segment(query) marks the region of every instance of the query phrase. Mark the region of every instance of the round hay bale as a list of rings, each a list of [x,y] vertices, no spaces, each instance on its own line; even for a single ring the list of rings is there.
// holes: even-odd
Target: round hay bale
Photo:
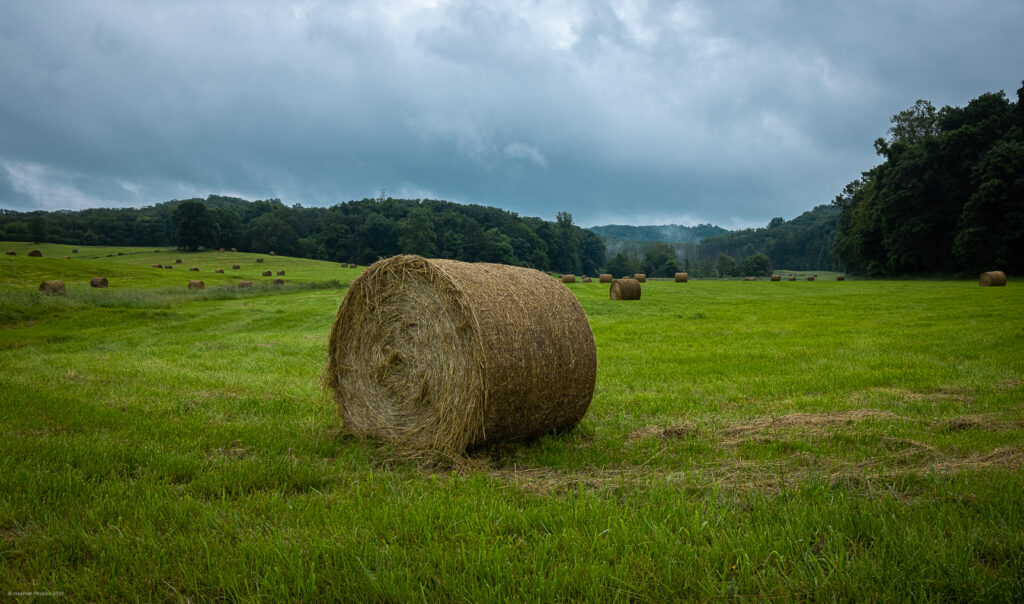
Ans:
[[[233,264],[232,267],[232,269],[236,269],[234,270],[240,269],[240,265],[236,264]]]
[[[629,278],[625,278],[613,281],[610,287],[609,294],[611,300],[639,300],[641,296],[641,287],[638,280]]]
[[[221,247],[219,249],[220,252],[224,252],[225,250],[225,248]]]
[[[237,248],[232,247],[231,249],[230,247],[230,251],[232,252],[236,252],[238,251]]]
[[[593,395],[597,365],[596,346],[586,315],[571,291],[538,270],[496,264],[463,262],[404,255],[377,261],[353,281],[340,307],[330,335],[325,381],[337,402],[345,431],[358,435],[375,436],[408,448],[429,448],[461,454],[469,446],[509,439],[523,439],[573,427],[584,416]]]
[[[845,281],[845,276],[843,275],[838,275],[836,278],[837,281]]]
[[[195,289],[200,290],[205,289],[205,285],[203,281],[197,280],[190,280],[188,284],[188,289]]]
[[[781,276],[778,274],[772,274],[770,278],[771,282],[777,282],[781,280]]]
[[[567,274],[565,275],[561,275],[561,282],[564,283],[575,283],[576,281],[575,275]]]
[[[280,278],[275,278],[273,282],[273,285],[277,286],[284,285],[284,280]]]
[[[673,280],[677,283],[684,283],[688,282],[688,273],[684,272],[676,272]]]
[[[41,251],[37,250],[32,250],[28,252],[27,256],[32,257],[42,257],[42,255]]]
[[[279,276],[283,276],[285,275],[285,271],[284,270],[280,270],[275,273]]]
[[[187,270],[197,272],[199,271],[199,268],[197,267],[191,267]]]
[[[179,258],[175,260],[175,264],[182,264],[183,262],[183,260]]]
[[[169,264],[164,266],[164,269],[173,269],[173,266]]]
[[[224,269],[217,269],[216,268],[215,273],[222,274],[225,272]]]
[[[238,287],[241,288],[248,288],[252,287],[253,283],[252,281],[244,280],[238,282]]]
[[[642,273],[636,273],[633,278],[640,283],[645,283],[646,281],[646,274]]]
[[[788,281],[795,281],[797,280],[796,276],[791,274],[788,279]]]
[[[62,256],[63,259],[70,259],[70,257],[65,255],[66,256]]]
[[[1007,282],[1006,274],[1002,271],[989,271],[981,274],[979,278],[979,285],[984,287],[997,286],[1005,286]]]
[[[743,281],[756,281],[756,277],[748,276],[743,279]]]
[[[263,263],[264,261],[265,260],[261,257],[258,257],[256,260],[257,263]]]
[[[163,267],[163,265],[161,264],[156,264],[151,266],[154,268],[162,269]]]
[[[599,283],[612,283],[613,279],[612,274],[604,273],[599,274]]]
[[[59,280],[49,280],[40,284],[39,289],[40,293],[52,295],[64,295],[66,292],[65,284]]]
[[[16,251],[10,250],[6,252],[6,255],[11,256],[15,256],[18,254],[15,252]]]
[[[816,276],[813,275],[806,277],[807,281],[814,281],[816,277]]]
[[[276,256],[276,255],[275,251],[270,251],[269,254],[271,256]]]
[[[106,288],[109,286],[107,278],[103,277],[93,277],[90,281],[90,286],[96,288]]]
[[[591,283],[592,281],[592,279],[588,276],[584,276],[581,280],[582,283]]]
[[[272,272],[268,270],[269,271],[263,271],[262,276],[263,276],[267,277],[272,276]]]
[[[79,253],[79,250],[76,248],[74,248],[70,251],[73,253]]]

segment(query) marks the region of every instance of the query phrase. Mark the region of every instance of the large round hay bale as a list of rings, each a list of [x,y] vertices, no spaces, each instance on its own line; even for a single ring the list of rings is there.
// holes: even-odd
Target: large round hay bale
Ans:
[[[269,252],[270,257],[271,256],[276,256],[275,250],[274,252],[273,250]]]
[[[70,251],[73,253],[79,253],[79,250],[76,248],[74,248]]]
[[[225,272],[224,269],[217,269],[216,268],[215,273],[222,274]]]
[[[673,280],[677,283],[684,283],[688,282],[688,272],[676,272]]]
[[[993,286],[1006,286],[1007,280],[1005,273],[1001,271],[989,271],[981,274],[979,278],[979,285],[984,287]]]
[[[164,266],[164,269],[173,269],[173,266],[169,264]]]
[[[258,257],[256,260],[257,263],[263,263],[264,261],[265,260],[261,257]]]
[[[90,281],[90,286],[96,288],[106,288],[109,286],[107,278],[103,277],[93,277]]]
[[[845,276],[843,275],[838,275],[836,278],[837,281],[845,281]]]
[[[175,260],[175,264],[182,264],[183,262],[183,260],[179,258]]]
[[[814,281],[816,277],[815,275],[810,275],[812,276],[807,276],[806,280],[809,281]]]
[[[613,279],[612,274],[606,273],[601,273],[599,276],[599,283],[612,283]]]
[[[561,282],[564,283],[575,283],[576,281],[575,275],[567,274],[563,274],[565,275],[561,275]]]
[[[163,267],[163,265],[161,264],[156,264],[151,266],[154,268],[162,269]]]
[[[220,252],[224,252],[225,250],[225,248],[221,247],[219,249]]]
[[[275,278],[273,282],[273,285],[277,286],[284,285],[284,280],[280,278]]]
[[[6,252],[6,255],[11,256],[15,256],[18,254],[15,252],[16,251],[10,250]]]
[[[283,270],[278,270],[276,274],[279,276],[283,276],[285,275],[285,271]]]
[[[188,284],[188,289],[205,289],[205,285],[203,281],[199,280],[190,280]]]
[[[232,252],[236,252],[238,251],[237,248],[232,247],[231,249],[230,247],[230,251]]]
[[[27,256],[32,257],[41,257],[42,255],[41,251],[37,250],[32,250],[28,252]]]
[[[240,269],[240,265],[236,264],[233,264],[232,267],[232,269],[236,269],[234,270]]]
[[[777,274],[772,274],[770,278],[771,282],[777,282],[781,280],[781,275]]]
[[[639,281],[635,279],[624,278],[615,281],[611,284],[609,292],[611,300],[639,300],[641,296],[641,287]]]
[[[252,287],[253,283],[252,281],[247,280],[243,280],[238,282],[238,287],[241,288],[248,288]]]
[[[268,271],[263,271],[262,276],[263,276],[267,277],[272,276],[272,271],[266,270]]]
[[[65,284],[59,280],[49,280],[40,284],[39,288],[39,292],[45,294],[58,295],[62,295],[66,293]]]
[[[646,274],[642,273],[636,273],[633,278],[640,283],[642,283],[646,282]]]
[[[463,262],[403,255],[375,262],[353,281],[340,306],[331,331],[325,381],[337,402],[345,431],[358,435],[376,436],[408,448],[429,448],[458,454],[470,446],[501,440],[528,438],[573,427],[586,413],[595,388],[597,359],[594,339],[585,313],[571,291],[538,270],[496,264]]]

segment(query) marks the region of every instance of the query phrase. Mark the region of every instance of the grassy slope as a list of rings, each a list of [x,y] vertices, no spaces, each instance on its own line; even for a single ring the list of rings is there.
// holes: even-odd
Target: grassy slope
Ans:
[[[104,305],[101,297],[127,294],[71,286],[67,299],[55,301],[18,292],[35,289],[44,261],[53,273],[87,259],[27,259],[20,253],[0,271],[7,306],[50,305],[48,310],[0,315],[0,591],[61,591],[77,600],[211,598],[352,599],[617,598],[663,600],[667,593],[702,599],[717,596],[1021,599],[1024,595],[1024,484],[1023,289],[981,288],[969,282],[648,282],[640,302],[611,302],[599,283],[570,285],[588,312],[599,349],[598,387],[589,414],[575,431],[525,444],[504,444],[481,450],[457,466],[401,455],[380,444],[345,437],[317,384],[325,354],[325,339],[343,290],[267,290],[249,297],[167,299],[178,270],[149,274],[149,259],[104,255],[87,269],[118,271],[152,291],[128,305]],[[282,258],[287,271],[314,281],[352,277],[334,265]]]

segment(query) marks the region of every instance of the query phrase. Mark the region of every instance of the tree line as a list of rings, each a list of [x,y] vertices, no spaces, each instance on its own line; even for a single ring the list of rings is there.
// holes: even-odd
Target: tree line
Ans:
[[[438,200],[396,199],[382,196],[321,207],[286,206],[278,199],[248,201],[237,198],[212,195],[204,199],[175,200],[141,208],[19,212],[0,209],[0,240],[41,241],[86,245],[174,246],[187,250],[229,248],[343,262],[365,264],[400,253],[526,266],[563,273],[596,274],[605,264],[605,247],[599,236],[574,224],[571,214],[561,211],[553,222],[481,205],[464,205]]]
[[[833,203],[841,211],[836,244],[837,255],[848,270],[873,275],[976,272],[995,269],[1016,273],[1024,272],[1024,85],[1017,92],[1017,102],[1010,101],[1003,92],[982,94],[963,107],[946,106],[938,110],[926,99],[893,116],[887,137],[875,140],[875,151],[885,160],[846,186]]]

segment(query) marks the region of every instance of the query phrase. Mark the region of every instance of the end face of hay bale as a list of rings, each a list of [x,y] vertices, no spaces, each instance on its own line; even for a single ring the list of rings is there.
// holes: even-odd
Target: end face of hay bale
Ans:
[[[688,273],[684,272],[676,272],[673,280],[677,283],[684,283],[688,282]]]
[[[232,269],[236,269],[234,270],[240,269],[240,265],[236,264],[233,264],[232,267]]]
[[[280,278],[275,278],[273,282],[274,285],[277,286],[284,285],[284,280]]]
[[[646,282],[646,274],[642,273],[636,273],[633,278],[634,278],[637,282],[642,283]]]
[[[519,267],[398,255],[373,264],[354,280],[341,304],[331,331],[325,381],[335,397],[345,430],[353,434],[378,437],[408,448],[428,448],[461,454],[467,447],[500,440],[529,438],[574,426],[586,414],[596,381],[596,346],[585,314],[572,292],[543,272]]]
[[[981,274],[979,278],[979,285],[984,287],[999,286],[1005,286],[1007,282],[1007,277],[1003,271],[989,271]]]
[[[609,294],[611,300],[639,300],[641,296],[641,287],[639,281],[635,279],[624,278],[614,281],[610,287]]]
[[[267,277],[272,276],[272,272],[268,270],[269,271],[263,271],[262,276],[263,276]]]
[[[604,273],[599,275],[599,283],[606,283],[610,284],[613,280],[612,274]]]
[[[275,273],[279,276],[283,276],[285,275],[285,271],[284,270],[280,270]]]
[[[28,252],[27,256],[32,257],[42,257],[42,255],[41,251],[37,250],[32,250]]]
[[[778,274],[772,274],[770,278],[771,282],[777,282],[781,280],[781,276]]]
[[[238,281],[238,288],[248,288],[252,287],[253,282],[248,280]]]
[[[49,280],[40,284],[39,289],[40,293],[52,295],[62,295],[66,293],[65,284],[60,280]]]
[[[90,281],[90,286],[96,288],[107,288],[109,284],[107,278],[103,277],[93,277]]]
[[[576,281],[575,275],[567,274],[565,275],[561,275],[561,282],[564,283],[575,283]]]

